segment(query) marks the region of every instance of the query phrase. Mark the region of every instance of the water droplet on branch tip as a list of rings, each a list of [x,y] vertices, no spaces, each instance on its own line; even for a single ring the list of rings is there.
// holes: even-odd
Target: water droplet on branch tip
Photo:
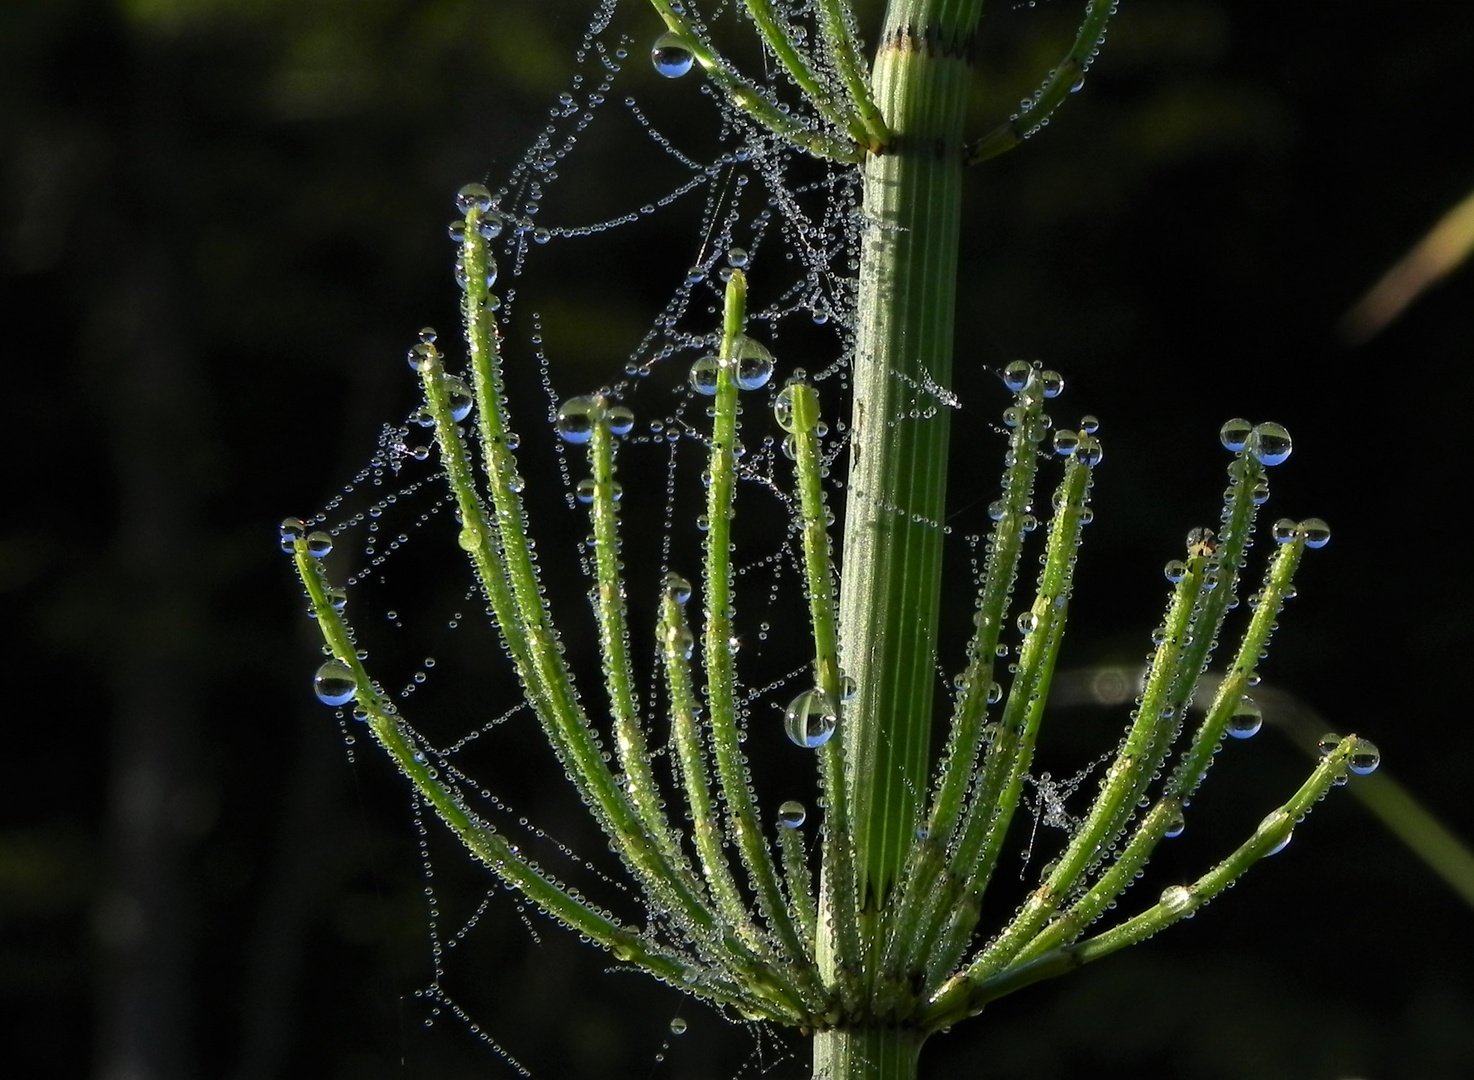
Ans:
[[[793,829],[802,826],[806,819],[806,809],[803,804],[795,800],[789,800],[782,803],[778,809],[778,823],[783,827]]]

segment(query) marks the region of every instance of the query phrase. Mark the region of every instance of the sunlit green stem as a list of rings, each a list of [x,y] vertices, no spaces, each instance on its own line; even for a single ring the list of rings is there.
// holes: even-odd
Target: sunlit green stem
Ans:
[[[831,545],[822,479],[818,428],[820,420],[818,395],[811,386],[796,381],[781,392],[779,399],[780,421],[789,430],[799,495],[799,515],[805,562],[805,577],[815,654],[813,680],[826,706],[843,714],[847,687],[839,663],[838,634]],[[821,943],[819,954],[830,984],[838,984],[846,1007],[854,1008],[861,993],[864,952],[856,907],[856,873],[849,799],[845,776],[847,725],[841,721],[829,739],[819,748],[821,788],[825,799],[822,848],[824,906],[832,928]]]
[[[641,726],[629,649],[624,586],[621,574],[621,543],[618,526],[614,454],[615,438],[611,430],[609,410],[600,397],[588,445],[592,487],[590,509],[594,536],[596,605],[600,634],[600,649],[609,699],[617,757],[625,776],[625,787],[647,834],[655,841],[671,869],[682,877],[685,890],[699,895],[699,889],[677,837],[666,816],[652,770],[652,758]]]
[[[1140,914],[1100,934],[1073,945],[1064,946],[1029,961],[994,973],[979,961],[953,979],[934,997],[923,1018],[930,1028],[943,1027],[982,1010],[986,1003],[1031,983],[1056,976],[1146,939],[1180,919],[1188,918],[1231,885],[1256,862],[1284,847],[1295,827],[1333,785],[1345,778],[1349,762],[1364,740],[1352,734],[1339,741],[1290,800],[1263,820],[1250,838],[1217,866],[1190,884],[1165,889],[1158,903]]]
[[[696,968],[677,954],[658,948],[648,937],[623,928],[616,920],[573,898],[562,885],[550,878],[465,805],[460,795],[441,782],[426,755],[417,749],[405,723],[369,677],[355,647],[348,626],[330,600],[320,566],[308,553],[306,542],[298,540],[294,554],[298,573],[307,591],[319,628],[334,657],[351,671],[355,686],[355,707],[362,711],[368,730],[444,822],[482,863],[551,917],[609,950],[619,960],[636,964],[668,980],[688,986],[693,993],[749,1011],[773,1015],[773,1007],[740,980],[719,976],[688,984],[685,976]]]
[[[859,115],[844,100],[836,101],[815,73],[807,60],[795,47],[790,34],[782,25],[769,0],[744,0],[748,13],[769,47],[812,105],[836,128],[847,132],[852,140],[864,144],[867,134]]]
[[[1047,77],[1029,101],[1029,106],[976,141],[968,151],[967,164],[975,164],[1006,153],[1040,130],[1069,95],[1082,87],[1086,73],[1104,39],[1107,22],[1120,0],[1089,0],[1083,21],[1069,50]]]
[[[708,470],[705,554],[705,628],[703,644],[711,738],[718,776],[736,842],[763,917],[787,956],[802,968],[803,946],[782,894],[775,865],[761,829],[760,819],[752,797],[748,765],[741,752],[736,696],[737,683],[734,638],[733,570],[730,550],[735,498],[739,404],[736,377],[737,350],[745,325],[746,280],[740,270],[733,273],[726,286],[723,329],[714,406],[715,415]],[[816,971],[805,974],[813,1005],[820,1004]]]
[[[756,85],[739,74],[684,15],[677,12],[668,0],[650,0],[652,6],[672,33],[678,36],[710,79],[723,91],[731,102],[769,130],[797,148],[824,159],[856,163],[862,160],[865,152],[860,145],[843,136],[813,129],[779,109]]]
[[[877,913],[902,869],[919,821],[918,802],[926,784],[930,746],[947,462],[958,236],[962,179],[962,131],[970,82],[972,41],[981,3],[934,0],[897,0],[887,13],[873,70],[874,97],[893,135],[884,155],[872,156],[865,164],[863,213],[867,224],[861,258],[841,607],[842,661],[859,688],[845,719],[862,921]]]

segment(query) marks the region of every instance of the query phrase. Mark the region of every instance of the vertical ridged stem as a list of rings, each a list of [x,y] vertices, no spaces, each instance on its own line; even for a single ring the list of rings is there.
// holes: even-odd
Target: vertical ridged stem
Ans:
[[[813,1080],[902,1080],[916,1076],[920,1048],[925,1037],[917,1030],[885,1026],[871,1026],[856,1028],[841,1028],[818,1032],[814,1037]]]
[[[840,608],[842,655],[858,689],[845,720],[862,917],[872,919],[899,875],[918,822],[918,802],[927,781],[945,501],[956,267],[962,181],[961,136],[971,72],[972,39],[980,4],[898,0],[887,14],[873,70],[874,97],[893,135],[885,153],[866,161],[864,180],[865,234],[861,258],[849,478]]]

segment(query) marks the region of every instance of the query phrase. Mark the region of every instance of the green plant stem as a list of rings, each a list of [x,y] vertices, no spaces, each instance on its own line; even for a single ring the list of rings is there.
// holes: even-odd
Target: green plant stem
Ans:
[[[813,1080],[889,1080],[916,1075],[919,1053],[924,1036],[916,1030],[885,1026],[868,1026],[856,1028],[841,1028],[818,1032],[814,1037]]]
[[[865,239],[861,257],[849,479],[840,610],[843,661],[858,690],[845,718],[863,933],[873,941],[869,928],[902,868],[918,822],[919,793],[926,787],[930,743],[949,428],[945,391],[951,380],[962,173],[962,135],[971,69],[971,41],[981,7],[977,0],[895,0],[886,16],[873,73],[874,97],[893,135],[885,154],[868,158],[864,175]]]

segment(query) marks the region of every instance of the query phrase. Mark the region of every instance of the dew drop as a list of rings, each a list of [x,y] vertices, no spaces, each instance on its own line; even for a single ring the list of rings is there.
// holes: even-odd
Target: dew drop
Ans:
[[[787,708],[785,716],[785,731],[792,742],[801,747],[813,749],[821,746],[831,738],[838,724],[838,710],[834,703],[828,700],[822,691],[816,688],[801,693],[793,699]]]
[[[1181,582],[1187,571],[1187,565],[1181,560],[1174,559],[1168,561],[1164,567],[1164,575],[1167,581],[1173,584]]]
[[[709,354],[700,358],[692,364],[688,377],[689,384],[697,393],[707,396],[716,396],[721,362],[718,356]]]
[[[317,530],[307,534],[306,541],[308,554],[317,559],[325,558],[333,549],[333,538],[325,531]]]
[[[284,552],[293,553],[295,549],[295,541],[304,535],[305,523],[298,517],[287,517],[280,524],[280,546]]]
[[[694,650],[695,641],[693,632],[685,624],[678,624],[670,627],[667,631],[667,646],[672,649],[685,660],[690,660]]]
[[[1094,466],[1100,463],[1103,453],[1100,441],[1090,434],[1085,434],[1080,437],[1073,457],[1083,465]],[[1086,429],[1082,426],[1082,431]]]
[[[1265,422],[1255,426],[1246,444],[1260,463],[1267,466],[1275,466],[1287,460],[1292,451],[1292,440],[1288,431],[1282,426],[1273,422]]]
[[[457,376],[445,376],[444,381],[444,386],[449,402],[452,420],[459,423],[469,415],[474,404],[474,395],[465,382]]]
[[[1060,429],[1054,434],[1053,445],[1055,453],[1061,456],[1071,456],[1075,451],[1079,441],[1079,435],[1074,431],[1067,429]]]
[[[1181,835],[1185,829],[1185,818],[1180,806],[1174,812],[1172,817],[1163,833],[1164,837],[1169,838],[1174,838]]]
[[[1279,828],[1288,821],[1288,816],[1284,810],[1275,810],[1266,816],[1256,828],[1256,836]],[[1265,856],[1273,855],[1283,850],[1289,843],[1293,836],[1293,828],[1286,831],[1285,835],[1264,852]]]
[[[688,1027],[687,1021],[683,1018],[679,1017],[675,1017],[670,1022],[669,1029],[672,1035],[678,1036],[682,1035],[687,1031]]]
[[[1358,775],[1367,775],[1376,771],[1380,763],[1380,751],[1371,741],[1363,738],[1359,739],[1348,760],[1348,766],[1352,772]]]
[[[633,428],[635,420],[633,411],[624,405],[614,405],[609,408],[607,416],[611,433],[617,436],[626,436]]]
[[[1319,549],[1325,546],[1330,538],[1330,528],[1324,520],[1317,517],[1312,517],[1301,521],[1298,527],[1304,538],[1305,547]]]
[[[330,706],[341,706],[352,700],[356,694],[356,684],[351,670],[339,660],[333,659],[323,664],[315,674],[313,682],[314,691],[319,700]]]
[[[1220,429],[1219,436],[1220,443],[1227,449],[1236,453],[1243,450],[1254,430],[1254,426],[1250,421],[1240,418],[1229,419]]]
[[[1263,721],[1262,710],[1252,698],[1245,696],[1240,699],[1229,719],[1226,730],[1229,735],[1238,739],[1246,739],[1252,737],[1261,729]]]
[[[739,389],[749,391],[759,389],[767,384],[773,372],[773,357],[767,348],[760,343],[746,335],[740,335],[734,343],[735,371],[735,381]]]
[[[592,436],[594,426],[603,411],[603,407],[596,398],[589,396],[577,396],[566,401],[560,406],[555,424],[556,431],[564,441],[575,444],[587,443]]]
[[[1191,905],[1193,898],[1191,890],[1185,886],[1179,885],[1172,885],[1163,890],[1159,898],[1160,905],[1170,914],[1178,914],[1183,912]]]
[[[1003,370],[1002,377],[1005,384],[1010,391],[1016,393],[1023,391],[1028,384],[1033,374],[1033,368],[1027,361],[1017,360],[1008,364]]]
[[[1047,369],[1040,372],[1038,377],[1042,386],[1044,398],[1055,398],[1064,391],[1064,380],[1059,372]]]
[[[594,499],[597,485],[592,478],[585,478],[578,483],[575,493],[578,501],[586,504],[591,503]]]
[[[484,212],[491,209],[492,203],[492,194],[485,185],[478,183],[471,183],[460,188],[455,197],[455,205],[457,210],[464,215],[474,207]]]
[[[775,418],[780,427],[787,432],[796,433],[800,430],[794,415],[794,407],[795,387],[801,384],[790,384],[779,391],[773,405]]]
[[[782,803],[778,809],[778,822],[780,826],[791,829],[795,829],[803,825],[806,819],[806,809],[801,802],[794,800],[789,800]]]
[[[690,598],[692,591],[691,582],[672,570],[666,574],[662,583],[663,592],[677,604],[684,605]]]
[[[688,73],[693,65],[694,56],[683,40],[676,34],[668,31],[656,39],[651,51],[651,58],[654,69],[660,75],[667,78],[678,78]]]
[[[1295,539],[1298,527],[1295,522],[1287,518],[1281,518],[1273,524],[1272,535],[1275,542],[1282,545],[1290,543]]]
[[[729,265],[736,268],[743,268],[747,266],[749,261],[749,253],[743,248],[734,246],[727,251],[726,258]]]

